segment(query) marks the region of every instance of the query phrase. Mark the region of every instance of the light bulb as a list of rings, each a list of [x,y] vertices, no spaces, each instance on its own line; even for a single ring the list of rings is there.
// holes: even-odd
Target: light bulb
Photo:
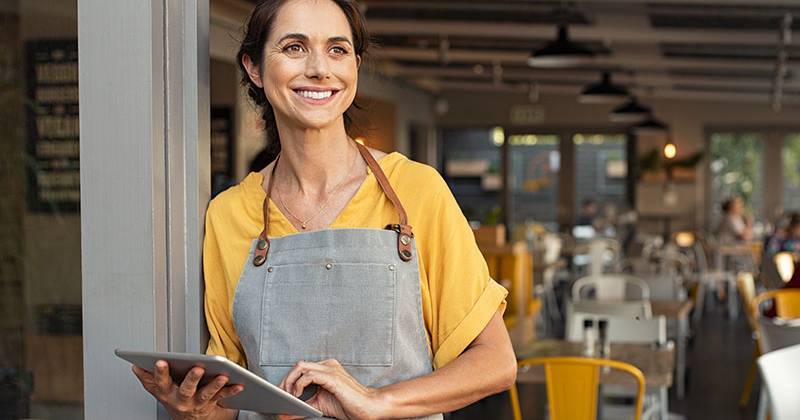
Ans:
[[[664,147],[663,151],[664,157],[668,159],[672,159],[676,157],[677,153],[677,148],[675,144],[671,142],[668,142]]]

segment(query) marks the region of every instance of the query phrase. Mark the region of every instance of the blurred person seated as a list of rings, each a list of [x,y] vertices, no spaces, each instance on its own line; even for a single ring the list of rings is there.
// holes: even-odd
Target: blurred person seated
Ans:
[[[718,234],[721,243],[736,243],[748,241],[753,238],[753,218],[744,215],[744,203],[740,197],[735,196],[723,201],[722,206],[723,215],[719,225]]]
[[[780,252],[790,252],[796,255],[800,255],[800,213],[793,212],[788,215],[788,223],[782,228],[777,230],[767,241],[765,249],[765,257],[771,257]]]
[[[594,227],[595,220],[597,216],[599,208],[598,203],[593,199],[589,198],[584,200],[581,205],[581,209],[576,222],[576,226],[590,226]]]

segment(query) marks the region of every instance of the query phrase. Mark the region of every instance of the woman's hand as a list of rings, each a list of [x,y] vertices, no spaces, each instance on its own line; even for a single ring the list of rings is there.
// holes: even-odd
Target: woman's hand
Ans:
[[[204,369],[199,367],[192,368],[179,386],[174,383],[169,373],[169,367],[167,361],[159,360],[154,367],[156,372],[152,373],[133,365],[133,371],[145,389],[164,405],[172,418],[177,420],[190,419],[232,419],[236,417],[236,410],[227,409],[217,404],[221,399],[235,395],[241,392],[245,388],[241,384],[226,386],[228,378],[223,375],[219,375],[212,381],[198,390],[197,387],[204,373]]]
[[[325,416],[351,420],[372,419],[384,417],[383,413],[387,413],[386,403],[377,390],[363,386],[353,378],[336,360],[331,359],[319,362],[299,361],[280,384],[281,388],[295,396],[299,397],[307,386],[316,383],[319,387],[318,392],[306,402],[323,412]]]

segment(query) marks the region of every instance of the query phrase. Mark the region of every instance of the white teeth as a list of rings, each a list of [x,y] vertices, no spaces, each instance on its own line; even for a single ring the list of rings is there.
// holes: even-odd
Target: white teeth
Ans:
[[[307,98],[318,99],[323,99],[327,98],[331,96],[333,92],[331,91],[298,91],[298,93],[302,96]]]

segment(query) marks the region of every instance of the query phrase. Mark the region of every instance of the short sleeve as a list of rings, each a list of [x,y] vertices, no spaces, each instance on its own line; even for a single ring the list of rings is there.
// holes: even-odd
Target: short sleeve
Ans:
[[[427,293],[423,289],[423,306],[427,306],[426,323],[431,339],[434,367],[439,368],[458,357],[483,330],[496,312],[505,310],[507,290],[490,278],[486,262],[475,241],[473,232],[447,185],[438,173],[433,168],[427,182],[432,184],[430,205],[423,214],[427,215],[416,224],[423,226],[424,235],[419,239],[421,267],[426,276]],[[425,301],[426,293],[429,303]]]
[[[206,353],[223,356],[240,365],[246,366],[246,359],[232,320],[232,299],[229,280],[223,265],[221,248],[218,239],[217,224],[214,220],[213,200],[206,214],[205,233],[203,248],[203,267],[205,283],[204,307],[208,330],[210,335]]]

